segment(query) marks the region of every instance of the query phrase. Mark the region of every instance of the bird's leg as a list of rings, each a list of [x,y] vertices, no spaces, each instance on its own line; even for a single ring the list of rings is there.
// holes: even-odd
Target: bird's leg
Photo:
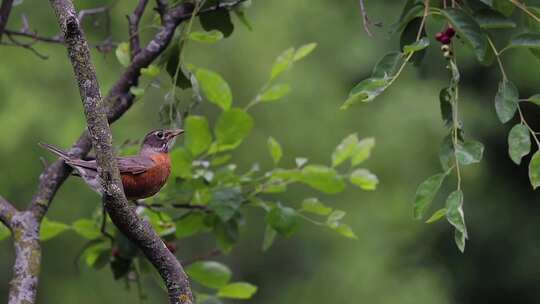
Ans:
[[[111,244],[114,243],[114,237],[106,231],[107,217],[107,212],[104,203],[102,203],[102,215],[101,230],[100,228],[102,235],[103,235],[111,241]]]

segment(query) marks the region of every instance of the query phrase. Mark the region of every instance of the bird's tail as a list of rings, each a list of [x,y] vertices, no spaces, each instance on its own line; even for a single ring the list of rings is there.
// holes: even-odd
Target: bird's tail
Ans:
[[[52,145],[44,143],[38,143],[39,146],[47,150],[61,158],[67,161],[70,160],[70,156],[64,151]]]

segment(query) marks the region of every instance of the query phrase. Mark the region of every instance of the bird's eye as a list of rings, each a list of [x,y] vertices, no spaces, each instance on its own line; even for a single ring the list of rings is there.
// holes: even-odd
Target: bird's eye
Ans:
[[[158,131],[156,134],[156,135],[159,139],[163,139],[164,137],[164,135],[162,131]]]

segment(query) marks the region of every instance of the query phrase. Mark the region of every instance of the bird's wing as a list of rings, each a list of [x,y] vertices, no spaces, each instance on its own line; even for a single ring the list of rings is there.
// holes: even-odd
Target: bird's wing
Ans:
[[[129,157],[118,157],[117,160],[118,167],[121,173],[126,173],[139,174],[144,172],[150,169],[155,166],[154,162],[151,158],[147,157],[139,156],[133,156]]]
[[[117,163],[120,173],[125,173],[138,174],[143,173],[155,165],[154,161],[150,157],[134,156],[130,156],[128,157],[117,157]],[[97,167],[96,160],[89,160],[71,159],[66,162],[72,165],[95,171],[97,171]]]

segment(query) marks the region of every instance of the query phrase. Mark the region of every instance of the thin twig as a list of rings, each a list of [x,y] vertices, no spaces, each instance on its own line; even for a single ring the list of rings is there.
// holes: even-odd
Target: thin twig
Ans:
[[[9,34],[7,34],[8,39],[12,42],[12,46],[16,46],[24,48],[30,51],[40,58],[45,60],[48,59],[48,56],[44,55],[39,52],[34,48],[31,46],[35,43],[34,42],[24,43],[18,41],[13,37]],[[6,44],[4,45],[8,45],[10,44]]]
[[[187,266],[188,266],[196,262],[201,261],[207,260],[213,257],[221,255],[223,252],[219,249],[215,249],[207,253],[201,255],[195,256],[190,259],[182,261],[182,265]]]
[[[148,2],[148,0],[140,0],[137,5],[134,11],[128,18],[128,22],[129,26],[128,25],[130,40],[130,54],[132,60],[140,51],[140,45],[138,29],[140,21]]]
[[[33,39],[35,41],[39,41],[46,42],[50,43],[63,44],[63,39],[58,36],[51,37],[39,36],[37,32],[21,31],[7,29],[6,28],[5,33],[10,35],[13,36],[19,36]]]
[[[536,21],[539,22],[540,22],[540,18],[530,11],[525,4],[523,4],[516,0],[510,0],[513,4],[524,12]]]
[[[367,12],[365,8],[364,0],[359,0],[359,4],[363,22],[363,26],[365,31],[368,35],[369,37],[373,37],[373,36],[369,28],[370,24],[371,26]]]
[[[156,203],[147,203],[139,201],[138,200],[135,204],[138,206],[144,207],[150,209],[159,208],[166,209],[168,208],[194,210],[200,210],[207,211],[209,207],[202,205],[195,205],[179,203],[168,204]]]

